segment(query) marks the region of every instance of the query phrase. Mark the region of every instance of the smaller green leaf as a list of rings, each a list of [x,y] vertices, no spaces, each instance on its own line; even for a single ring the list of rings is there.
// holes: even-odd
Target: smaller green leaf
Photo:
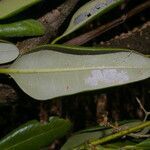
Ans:
[[[90,129],[87,130],[87,132],[84,130],[76,133],[67,140],[67,141],[61,149],[61,150],[72,149],[79,146],[79,145],[83,144],[87,142],[88,143],[89,141],[93,141],[93,140],[97,139],[113,134],[113,129],[107,129],[109,128],[102,129],[102,128],[101,126],[99,131],[97,127],[96,128],[97,131],[93,130],[93,131]],[[141,123],[141,121],[134,121],[134,123],[132,119],[131,123],[129,120],[129,122],[122,125],[120,127],[123,129],[129,127],[127,128],[133,127]],[[94,130],[94,127],[93,128]]]
[[[2,64],[10,62],[17,58],[19,54],[19,50],[14,44],[8,43],[1,41],[0,42],[1,42],[0,45],[0,64]]]
[[[105,129],[107,129],[111,127],[107,127],[98,125],[96,126],[82,130],[77,132],[78,134],[81,133],[89,132],[98,131]],[[121,125],[128,123],[135,122],[139,120],[131,120],[127,121],[129,120],[125,120],[118,123]]]
[[[0,20],[3,19],[5,19],[9,17],[13,16],[18,13],[35,4],[41,1],[42,0],[20,0],[22,1],[18,0],[0,0]]]
[[[35,48],[30,51],[34,52],[38,51],[42,49],[43,50],[49,49],[60,52],[72,54],[80,54],[78,55],[85,54],[85,55],[88,54],[86,55],[93,54],[104,54],[109,53],[124,52],[122,51],[127,52],[131,52],[131,50],[130,49],[122,48],[109,48],[97,47],[91,46],[93,47],[74,46],[59,44],[44,44],[46,45],[42,45]]]
[[[10,150],[28,150],[26,149],[36,150],[49,145],[50,144],[55,140],[62,137],[67,134],[71,127],[71,123],[67,120],[61,119],[57,117],[51,117],[48,123],[44,124],[41,123],[37,121],[30,121],[28,122],[16,129],[6,136],[1,140],[0,141],[0,149],[3,150],[5,149]]]
[[[90,22],[96,18],[98,16],[102,15],[123,2],[123,0],[94,0],[87,2],[87,3],[77,10],[77,11],[73,16],[68,27],[64,33],[59,37],[55,39],[52,43],[53,44],[57,42],[59,40],[63,38],[73,32],[82,27],[86,24]]]
[[[115,142],[113,141],[110,143],[103,145],[105,148],[111,148],[118,149],[128,145],[133,146],[136,144],[135,142],[124,139],[123,139],[119,141],[118,140]]]
[[[136,149],[149,150],[150,148],[150,138],[147,139],[136,145]]]
[[[137,144],[129,143],[127,143],[126,147],[124,144],[124,147],[122,143],[120,147],[115,148],[117,149],[118,148],[118,150],[121,150],[119,148],[121,148],[123,150],[149,150],[150,148],[150,138],[147,139]],[[113,147],[113,143],[112,145],[108,145],[108,149],[109,147],[112,148]]]
[[[43,35],[45,31],[45,29],[43,25],[39,22],[33,19],[29,19],[27,20],[26,20],[15,22],[8,24],[0,24],[0,37],[17,37],[30,36],[34,36]]]

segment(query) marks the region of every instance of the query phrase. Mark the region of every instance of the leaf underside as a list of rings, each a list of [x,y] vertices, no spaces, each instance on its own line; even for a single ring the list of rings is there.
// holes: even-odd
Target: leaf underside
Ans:
[[[19,52],[18,48],[14,45],[10,43],[0,43],[0,64],[2,64],[10,62],[17,58],[19,54]]]
[[[68,95],[80,92],[93,90],[100,89],[129,83],[145,79],[150,77],[150,59],[134,52],[119,52],[106,54],[84,55],[80,55],[64,53],[43,49],[41,47],[41,51],[37,51],[32,53],[27,54],[17,59],[7,71],[14,79],[24,92],[25,92],[32,97],[39,100],[45,100],[50,99],[61,96]]]

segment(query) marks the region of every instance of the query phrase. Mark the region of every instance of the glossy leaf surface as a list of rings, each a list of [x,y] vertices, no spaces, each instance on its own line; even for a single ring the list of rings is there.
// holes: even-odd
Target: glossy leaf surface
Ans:
[[[71,127],[71,123],[69,121],[55,117],[51,117],[49,122],[45,124],[42,124],[37,121],[30,121],[21,126],[13,131],[5,137],[4,138],[0,140],[0,149],[3,150],[5,149],[10,150],[25,150],[29,149],[36,150],[46,146],[50,144],[56,139],[60,138],[67,134]]]
[[[34,4],[35,4],[41,1],[42,0],[0,0],[0,19],[4,19],[12,16],[18,13],[31,6]]]
[[[17,58],[19,54],[19,49],[13,44],[4,42],[6,43],[3,42],[0,42],[0,64],[2,64],[10,62]]]
[[[6,37],[16,37],[31,36],[35,36],[44,34],[45,30],[43,25],[39,22],[33,19],[28,19],[30,20],[25,20],[21,21],[8,24],[0,24],[0,36],[1,38]]]
[[[123,2],[123,0],[94,0],[87,2],[87,3],[77,10],[77,11],[73,16],[68,27],[64,33],[63,34],[63,35],[55,39],[52,43],[53,44],[57,42],[57,41],[71,33],[80,28],[97,17],[98,16],[102,15]]]

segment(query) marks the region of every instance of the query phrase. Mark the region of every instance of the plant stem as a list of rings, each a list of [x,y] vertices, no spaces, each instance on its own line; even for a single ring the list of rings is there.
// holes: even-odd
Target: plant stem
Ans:
[[[141,123],[141,124],[131,128],[124,130],[109,136],[99,139],[93,141],[89,143],[89,145],[94,146],[102,144],[118,138],[128,134],[131,133],[135,132],[144,128],[150,126],[150,121],[148,121]],[[79,146],[81,147],[77,147],[77,149],[84,149],[84,145]]]
[[[68,16],[74,8],[76,5],[80,0],[66,0],[65,2],[55,9],[47,13],[43,16],[38,19],[38,21],[42,23],[44,26],[46,30],[45,34],[42,36],[29,38],[24,40],[20,42],[17,42],[17,47],[19,48],[20,52],[21,55],[26,53],[30,51],[32,49],[40,45],[44,44],[49,43],[49,41],[53,38],[57,36],[58,30],[64,21]]]

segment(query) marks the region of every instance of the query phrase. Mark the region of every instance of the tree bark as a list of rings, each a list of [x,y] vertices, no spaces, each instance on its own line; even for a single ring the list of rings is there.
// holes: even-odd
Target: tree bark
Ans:
[[[50,12],[49,12],[40,18],[38,19],[45,27],[45,31],[46,31],[44,35],[43,36],[30,38],[23,41],[17,43],[17,47],[19,48],[20,52],[20,54],[23,54],[29,51],[39,45],[43,44],[47,44],[50,40],[56,36],[59,28],[62,24],[64,21],[68,16],[78,2],[80,0],[66,0],[66,2],[65,2],[56,9]]]

